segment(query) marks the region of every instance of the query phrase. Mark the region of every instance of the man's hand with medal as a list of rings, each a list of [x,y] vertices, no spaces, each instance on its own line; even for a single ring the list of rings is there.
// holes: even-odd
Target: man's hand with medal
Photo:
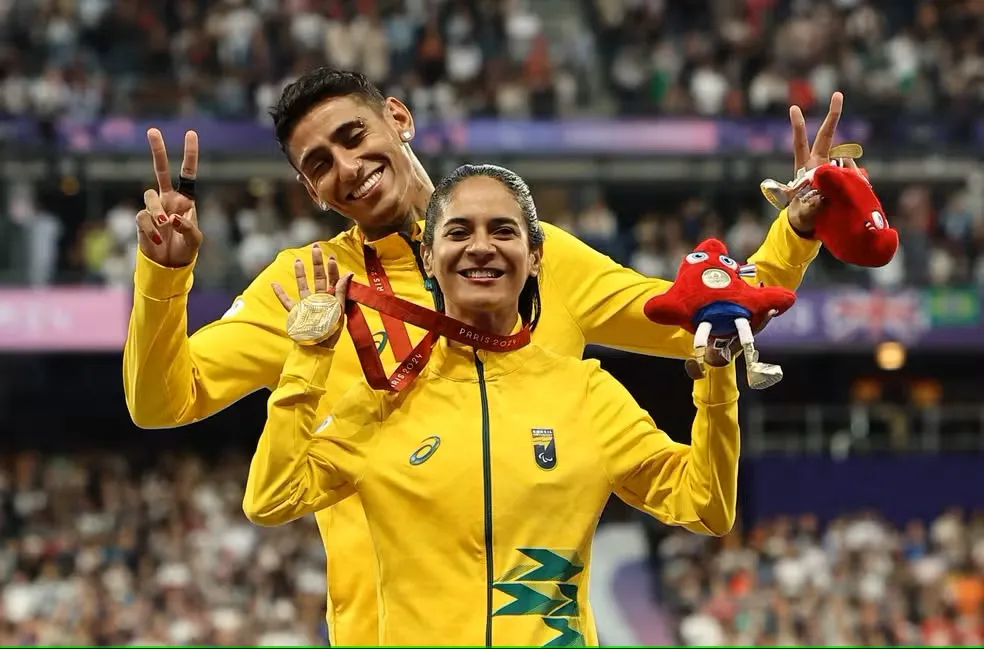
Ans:
[[[352,273],[341,276],[335,258],[330,256],[326,266],[323,253],[319,245],[315,244],[312,248],[312,258],[314,291],[310,290],[304,265],[300,259],[295,261],[295,273],[299,298],[296,303],[281,285],[273,283],[273,289],[279,300],[288,312],[286,329],[288,336],[298,344],[305,346],[320,345],[327,348],[333,348],[338,339],[342,329],[346,296]]]

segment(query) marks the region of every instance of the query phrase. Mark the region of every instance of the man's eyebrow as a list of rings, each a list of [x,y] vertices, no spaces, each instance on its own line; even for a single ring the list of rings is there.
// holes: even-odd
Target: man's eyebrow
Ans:
[[[351,136],[352,131],[365,127],[365,120],[359,116],[353,119],[348,120],[335,127],[329,135],[328,139],[333,142],[341,141]],[[298,160],[298,167],[303,168],[307,160],[311,154],[319,149],[319,145],[316,145],[304,150]]]

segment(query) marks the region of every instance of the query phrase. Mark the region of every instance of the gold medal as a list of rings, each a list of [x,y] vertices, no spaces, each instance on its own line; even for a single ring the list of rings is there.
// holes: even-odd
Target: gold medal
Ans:
[[[302,299],[295,304],[288,314],[286,330],[290,338],[300,345],[317,345],[332,337],[340,327],[342,315],[342,306],[340,302],[334,295],[327,293],[313,293]]]

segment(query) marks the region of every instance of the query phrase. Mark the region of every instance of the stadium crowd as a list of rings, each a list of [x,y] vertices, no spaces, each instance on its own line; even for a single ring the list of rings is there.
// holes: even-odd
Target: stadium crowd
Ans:
[[[125,3],[105,0],[0,3],[0,116],[191,115],[267,119],[265,111],[297,72],[324,63],[361,70],[390,93],[406,99],[419,119],[464,115],[542,116],[578,112],[737,114],[780,114],[791,101],[815,109],[837,87],[846,91],[852,115],[932,113],[954,125],[979,107],[984,64],[978,45],[983,24],[980,3],[840,0],[835,2],[686,0],[676,1],[585,0],[572,11],[569,2],[426,0],[240,0]],[[773,212],[751,186],[746,203],[722,202],[711,194],[656,204],[653,212],[627,213],[611,208],[602,189],[536,188],[541,214],[645,274],[672,277],[681,252],[705,235],[725,236],[736,257],[745,258],[761,241]],[[16,224],[7,230],[9,279],[36,284],[83,281],[128,284],[134,251],[132,219],[143,188],[126,186],[107,191],[107,213],[78,218],[85,202],[50,200],[62,190],[9,186],[0,214]],[[208,242],[199,267],[199,285],[239,288],[280,249],[330,235],[345,226],[341,219],[315,213],[299,187],[241,183],[203,197],[200,208]],[[881,188],[890,219],[903,230],[902,255],[886,270],[853,273],[849,281],[879,285],[984,283],[984,191],[921,186]],[[816,283],[845,278],[839,265],[821,263],[807,278]]]
[[[678,621],[679,641],[686,645],[721,646],[980,646],[984,641],[984,512],[968,517],[960,511],[949,511],[930,522],[912,521],[898,530],[870,512],[844,517],[822,526],[811,516],[764,521],[745,531],[737,530],[719,540],[674,531],[659,547],[661,566],[660,599]]]
[[[612,108],[597,86],[608,86],[614,93],[616,110],[629,113],[784,114],[789,102],[812,108],[840,88],[851,98],[852,111],[946,115],[950,122],[977,116],[982,105],[984,10],[979,2],[832,0],[584,0],[574,3],[545,0],[253,0],[120,2],[112,0],[40,0],[0,3],[0,113],[16,115],[212,115],[263,118],[285,83],[300,71],[321,64],[362,71],[391,94],[407,98],[418,118],[469,115],[552,115]]]
[[[306,519],[273,531],[250,525],[240,511],[247,457],[229,454],[213,464],[195,456],[174,454],[149,458],[98,453],[66,457],[26,453],[4,456],[0,466],[0,598],[0,643],[6,646],[34,644],[251,644],[265,646],[322,643],[324,636],[324,553],[313,521]],[[679,642],[688,645],[978,645],[984,642],[984,515],[967,516],[948,511],[934,521],[913,521],[900,530],[867,513],[843,517],[821,527],[813,517],[765,521],[719,540],[671,530],[659,547],[657,564],[662,567],[656,596],[659,606],[678,622]]]

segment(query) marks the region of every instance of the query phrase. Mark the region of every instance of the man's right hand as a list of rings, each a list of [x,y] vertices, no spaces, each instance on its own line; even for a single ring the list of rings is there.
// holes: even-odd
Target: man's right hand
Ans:
[[[148,129],[147,135],[152,154],[158,190],[148,189],[144,195],[145,208],[136,215],[136,220],[140,250],[146,257],[163,266],[175,268],[185,266],[192,262],[204,238],[198,226],[194,199],[178,192],[173,186],[163,136],[157,128]],[[193,179],[197,177],[198,159],[198,137],[196,131],[188,131],[185,135],[181,176]]]

